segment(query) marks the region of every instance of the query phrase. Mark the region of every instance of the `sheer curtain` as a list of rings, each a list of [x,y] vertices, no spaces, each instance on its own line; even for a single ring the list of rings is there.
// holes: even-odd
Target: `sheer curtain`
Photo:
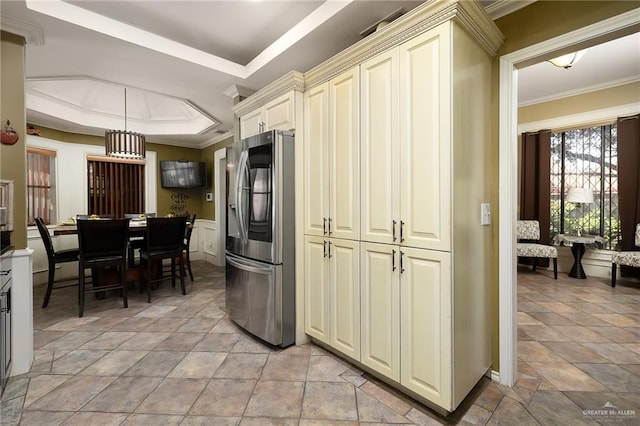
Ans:
[[[635,116],[618,118],[617,123],[618,153],[618,172],[619,180],[618,187],[620,225],[622,237],[622,242],[621,246],[623,251],[634,250],[634,237],[636,224],[640,222],[640,114]],[[640,268],[635,268],[623,266],[620,273],[624,276],[633,276],[640,277]]]
[[[541,244],[550,244],[550,152],[551,130],[540,130],[540,131],[523,133],[521,137],[521,181],[519,211],[519,218],[523,220],[539,220],[541,235],[540,240]],[[548,266],[548,259],[538,259],[538,266]],[[529,263],[522,259],[518,260],[523,263]]]

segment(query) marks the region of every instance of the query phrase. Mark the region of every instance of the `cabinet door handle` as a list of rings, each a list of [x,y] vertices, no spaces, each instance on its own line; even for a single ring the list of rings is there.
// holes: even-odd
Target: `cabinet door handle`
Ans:
[[[323,257],[327,258],[327,252],[326,247],[327,241],[325,241],[327,240],[323,241]]]
[[[326,233],[326,226],[327,218],[323,218],[323,235],[326,235],[327,231]]]
[[[330,236],[332,232],[331,229],[331,225],[332,219],[330,218],[328,218],[328,233]]]
[[[5,271],[0,271],[0,275],[6,276],[10,274],[11,272],[11,270],[3,270]]]
[[[404,222],[402,221],[400,221],[400,242],[402,243],[404,240],[403,234],[403,230]]]
[[[395,259],[396,251],[394,250],[392,250],[392,271],[395,271],[397,269],[395,263]]]
[[[328,253],[328,257],[330,258],[332,257],[331,252],[331,245],[332,245],[331,241],[329,241],[328,246],[329,248]]]
[[[392,236],[394,243],[396,240],[396,226],[397,222],[398,221],[394,220],[392,222]]]
[[[400,274],[401,274],[406,270],[403,267],[403,256],[404,254],[401,250],[400,252]]]

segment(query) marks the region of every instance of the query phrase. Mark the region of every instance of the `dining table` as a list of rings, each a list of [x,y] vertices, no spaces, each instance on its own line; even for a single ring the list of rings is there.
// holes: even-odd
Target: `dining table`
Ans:
[[[54,227],[53,232],[54,236],[73,235],[77,235],[78,231],[75,219],[71,219],[59,223]],[[146,220],[130,220],[130,238],[137,238],[144,237],[147,228],[146,225]],[[138,265],[127,269],[125,274],[127,282],[135,282],[141,280],[142,268]],[[162,264],[154,267],[152,274],[153,276],[162,274]],[[95,278],[97,284],[112,279],[109,277],[100,276]],[[193,227],[192,223],[187,221],[187,227]],[[109,220],[107,219],[93,219],[96,220]]]

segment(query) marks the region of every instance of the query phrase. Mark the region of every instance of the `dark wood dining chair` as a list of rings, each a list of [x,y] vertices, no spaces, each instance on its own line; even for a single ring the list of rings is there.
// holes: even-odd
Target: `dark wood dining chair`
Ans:
[[[55,250],[52,238],[42,218],[38,217],[34,219],[34,220],[40,234],[47,254],[48,262],[48,276],[47,289],[43,300],[42,309],[47,307],[53,289],[58,289],[79,285],[76,283],[56,286],[55,288],[53,285],[55,281],[55,268],[57,264],[73,262],[78,261],[79,252],[78,248]]]
[[[190,214],[188,218],[189,225],[185,227],[185,233],[183,254],[180,258],[180,262],[183,262],[186,270],[188,271],[192,283],[194,280],[190,262],[190,241],[196,218],[196,214]]]
[[[113,290],[121,290],[124,308],[128,308],[127,293],[127,286],[125,275],[127,266],[126,258],[129,235],[129,219],[112,219],[108,220],[77,220],[79,248],[79,317],[83,317],[84,307],[84,294],[102,292]],[[93,270],[104,268],[116,268],[119,281],[115,284],[96,285],[95,281],[97,274],[93,274],[92,287],[87,290],[85,283],[84,271],[89,268]]]
[[[182,294],[186,296],[186,290],[184,280],[184,263],[176,260],[183,254],[186,222],[187,217],[163,217],[159,218],[151,218],[147,219],[146,235],[146,246],[140,250],[140,255],[141,263],[146,263],[146,278],[145,276],[148,300],[149,304],[151,300],[151,287],[154,282],[158,282],[164,279],[161,273],[159,278],[154,279],[152,275],[152,265],[158,262],[161,264],[164,259],[171,259],[171,274],[172,286],[175,287],[176,275],[176,263],[180,268],[178,276],[181,286]]]
[[[92,214],[77,214],[76,216],[76,220],[100,219],[114,219],[116,215],[112,214],[98,214],[100,215]]]
[[[128,264],[131,269],[135,266],[135,251],[140,249],[144,247],[145,243],[145,238],[144,234],[140,235],[141,234],[130,234],[130,237],[128,251]],[[128,213],[123,216],[132,220],[132,221],[139,220],[145,220],[151,217],[156,217],[156,213]]]

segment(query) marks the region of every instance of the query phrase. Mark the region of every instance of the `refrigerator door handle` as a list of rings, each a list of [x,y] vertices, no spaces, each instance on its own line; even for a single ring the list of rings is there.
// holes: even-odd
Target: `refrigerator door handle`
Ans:
[[[248,237],[248,232],[245,228],[245,207],[243,201],[243,194],[245,187],[245,180],[248,158],[248,152],[243,150],[240,156],[237,173],[236,204],[237,208],[236,211],[241,240],[246,244]]]
[[[253,262],[249,263],[249,262],[245,260],[241,260],[237,257],[231,255],[227,253],[226,260],[233,266],[241,270],[244,270],[249,272],[261,274],[265,275],[269,275],[273,273],[273,266],[258,266],[252,265]]]

